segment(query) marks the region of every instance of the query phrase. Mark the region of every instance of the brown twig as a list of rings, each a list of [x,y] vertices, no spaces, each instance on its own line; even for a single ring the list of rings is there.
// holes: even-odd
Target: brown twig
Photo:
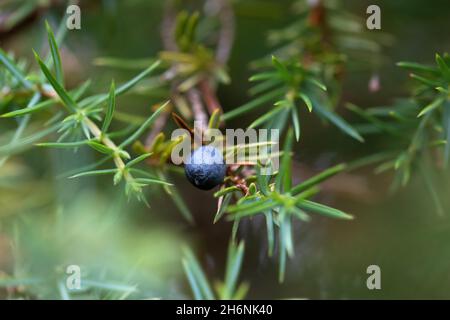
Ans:
[[[210,114],[211,114],[217,109],[218,109],[222,112],[222,108],[219,102],[215,92],[211,87],[209,82],[205,79],[200,82],[199,87],[200,85],[200,90],[203,95],[204,100],[209,113]]]
[[[172,117],[174,121],[177,125],[180,128],[184,129],[190,133],[192,135],[194,134],[194,130],[190,128],[187,124],[183,119],[183,118],[178,115],[174,112],[172,112]]]
[[[229,0],[212,0],[217,2],[218,6],[218,17],[220,21],[221,25],[221,29],[219,35],[216,53],[216,61],[224,66],[227,62],[230,56],[234,40],[235,28],[235,22],[233,10]]]
[[[174,10],[172,1],[167,1],[161,26],[161,36],[164,48],[169,51],[176,50],[177,46],[173,37],[175,25],[174,23],[176,14]],[[152,145],[153,141],[158,134],[163,129],[166,124],[168,117],[168,112],[163,112],[155,121],[155,122],[147,136],[145,141],[145,145],[148,149]],[[160,76],[161,81],[164,82],[172,80],[176,75],[176,66],[172,66]]]
[[[198,90],[196,88],[192,88],[188,90],[187,95],[191,105],[194,115],[194,117],[195,121],[199,122],[200,126],[200,129],[207,129],[208,117],[204,109],[203,103]]]
[[[332,37],[331,30],[329,26],[328,21],[327,9],[321,0],[315,0],[311,2],[309,15],[308,19],[311,26],[319,28],[321,32],[321,42],[322,46],[327,47],[332,47]]]
[[[174,33],[176,17],[176,13],[174,9],[173,1],[168,0],[165,8],[163,18],[161,25],[161,36],[164,48],[169,51],[177,51],[177,45],[174,38]]]

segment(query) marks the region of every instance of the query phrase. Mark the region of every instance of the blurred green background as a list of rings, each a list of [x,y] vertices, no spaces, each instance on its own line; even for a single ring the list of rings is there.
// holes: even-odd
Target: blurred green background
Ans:
[[[191,244],[211,279],[222,278],[231,223],[225,221],[212,225],[216,202],[210,192],[196,190],[181,176],[175,181],[196,219],[192,227],[183,220],[166,194],[158,186],[147,190],[151,208],[127,199],[108,179],[61,179],[58,175],[93,161],[94,152],[82,151],[78,152],[32,148],[12,157],[0,170],[0,271],[29,279],[34,298],[58,298],[57,282],[67,264],[79,264],[84,278],[103,284],[94,291],[78,294],[74,298],[186,298],[192,296],[180,264],[181,244]],[[277,262],[267,258],[264,220],[246,221],[239,230],[239,236],[246,240],[246,252],[241,279],[250,282],[249,298],[319,298],[323,299],[370,298],[450,298],[450,213],[438,218],[428,194],[420,180],[413,179],[412,183],[393,194],[388,190],[392,174],[375,175],[369,167],[350,174],[340,175],[327,184],[320,196],[322,201],[355,215],[355,221],[344,222],[315,217],[311,223],[295,225],[296,255],[288,264],[285,284],[277,284]],[[68,32],[63,48],[63,61],[69,87],[91,78],[95,81],[91,91],[106,92],[113,77],[117,83],[127,80],[139,71],[98,66],[93,63],[96,58],[108,56],[135,59],[152,58],[161,50],[160,27],[164,1],[139,0],[81,1],[82,29]],[[377,4],[381,7],[382,31],[392,35],[395,41],[383,51],[387,62],[377,71],[382,89],[374,94],[368,91],[368,83],[373,71],[348,72],[345,77],[343,101],[350,101],[364,107],[387,105],[395,98],[407,95],[407,73],[394,65],[401,60],[433,63],[435,53],[450,52],[450,2],[446,0],[351,1],[345,1],[345,8],[363,18],[368,4]],[[248,77],[253,73],[248,66],[251,61],[260,58],[269,52],[266,37],[269,30],[286,26],[293,18],[289,13],[291,1],[242,0],[233,2],[236,16],[236,37],[229,67],[232,84],[219,87],[219,98],[226,111],[247,102]],[[341,161],[351,160],[378,150],[393,142],[379,137],[361,144],[350,139],[331,126],[325,126],[316,119],[303,113],[302,141],[296,145],[294,180],[300,181],[305,175]],[[31,48],[42,48],[46,40],[44,19],[57,26],[66,7],[57,3],[34,14],[16,28],[0,34],[1,47],[33,62]],[[143,92],[139,95],[127,95],[118,99],[118,109],[146,116],[151,94]],[[380,265],[382,274],[382,289],[370,291],[366,286],[366,268],[373,264]],[[243,127],[252,121],[250,116],[227,123],[231,127]],[[358,119],[343,108],[338,111],[351,123]],[[0,120],[1,131],[13,128],[10,122]],[[9,293],[0,291],[0,296],[7,297]],[[196,1],[186,1],[187,7]]]

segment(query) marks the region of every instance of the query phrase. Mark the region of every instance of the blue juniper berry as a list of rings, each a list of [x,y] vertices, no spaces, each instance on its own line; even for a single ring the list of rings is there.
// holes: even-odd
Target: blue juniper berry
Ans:
[[[226,171],[226,167],[221,151],[212,146],[201,146],[193,152],[187,159],[185,166],[185,173],[188,180],[196,187],[203,190],[209,190],[222,183],[225,177]]]

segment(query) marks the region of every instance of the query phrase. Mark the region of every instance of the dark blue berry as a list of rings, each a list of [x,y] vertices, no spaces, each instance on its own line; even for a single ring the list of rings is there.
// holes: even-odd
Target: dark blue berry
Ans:
[[[226,166],[221,152],[217,148],[210,146],[201,146],[193,152],[187,159],[185,166],[185,173],[188,180],[196,187],[203,190],[209,190],[222,183],[225,177],[226,171]]]

